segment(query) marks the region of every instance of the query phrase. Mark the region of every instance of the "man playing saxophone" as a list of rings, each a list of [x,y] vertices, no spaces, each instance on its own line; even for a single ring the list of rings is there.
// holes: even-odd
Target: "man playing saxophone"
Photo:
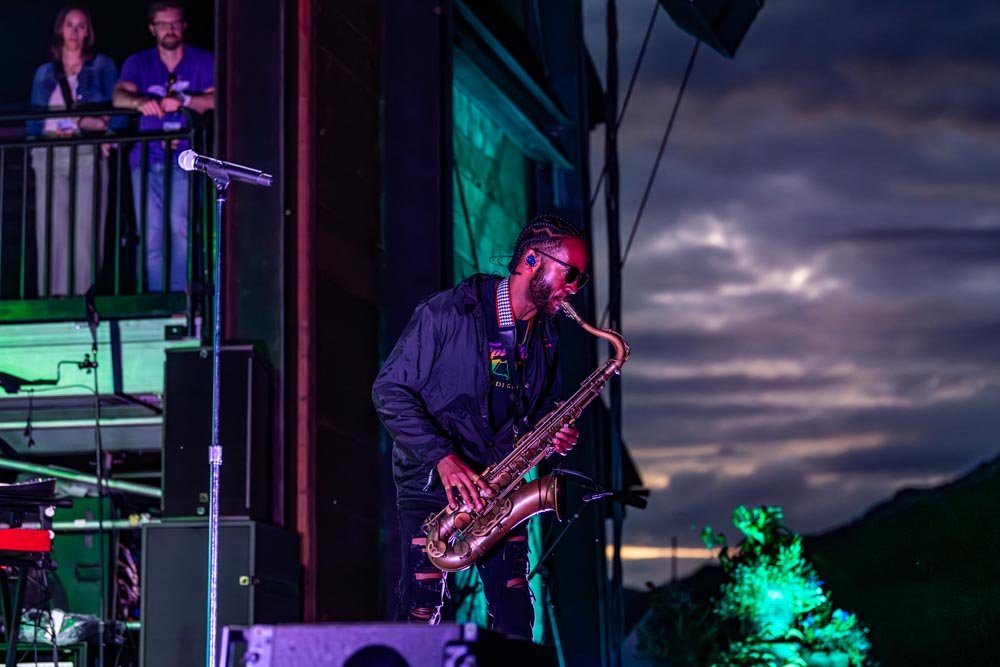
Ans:
[[[561,302],[575,294],[586,282],[587,249],[579,228],[556,215],[540,215],[523,228],[515,244],[506,277],[477,274],[419,304],[376,379],[372,390],[376,411],[393,440],[393,470],[403,551],[397,619],[437,624],[446,589],[446,575],[428,560],[422,523],[445,505],[480,510],[493,492],[478,473],[509,455],[516,440],[552,409],[559,395],[557,311]],[[524,524],[512,531],[475,564],[483,583],[492,629],[514,636],[530,637],[534,616],[527,579],[528,543]],[[564,455],[575,445],[579,434],[571,425],[564,425],[551,440],[556,451]]]

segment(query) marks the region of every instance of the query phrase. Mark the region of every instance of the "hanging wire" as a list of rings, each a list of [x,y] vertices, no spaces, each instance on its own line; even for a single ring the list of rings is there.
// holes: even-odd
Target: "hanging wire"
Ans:
[[[680,104],[690,77],[700,44],[700,40],[696,39],[684,75],[683,79],[666,128],[650,175],[625,248],[620,262],[623,268],[627,259],[656,177],[659,166],[676,118]]]
[[[653,5],[653,11],[648,23],[644,38],[634,66],[623,103],[616,120],[616,130],[620,128],[623,119],[630,100],[645,53],[659,9],[659,0],[654,0]],[[603,184],[607,169],[607,162],[605,161],[600,174],[597,180],[590,202],[590,206],[592,209]]]
[[[649,177],[626,244],[620,260],[620,268],[624,267],[633,243],[653,186],[667,144],[684,94],[700,47],[700,40],[696,39],[676,98]],[[604,327],[610,312],[610,304],[605,307],[600,326]]]

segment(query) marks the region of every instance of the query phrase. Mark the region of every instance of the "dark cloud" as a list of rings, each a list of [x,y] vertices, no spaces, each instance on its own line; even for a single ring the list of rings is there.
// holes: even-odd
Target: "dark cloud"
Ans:
[[[634,354],[624,370],[625,436],[655,490],[648,511],[629,513],[626,541],[666,546],[672,534],[691,547],[705,523],[724,526],[735,504],[783,504],[791,526],[808,534],[850,519],[907,485],[941,482],[998,453],[1000,422],[1000,193],[1000,87],[994,83],[1000,64],[1000,4],[981,0],[956,6],[943,2],[768,2],[732,62],[702,49],[625,269],[623,324]],[[629,232],[693,43],[661,12],[620,136],[622,236]],[[619,3],[621,81],[627,82],[652,6]],[[585,2],[588,37],[602,77],[604,2]],[[595,274],[600,277],[604,238],[600,202],[595,212]],[[595,134],[593,174],[600,172],[602,128]],[[646,579],[657,567],[647,562],[633,571]]]
[[[898,405],[844,408],[828,407],[819,400],[811,407],[808,400],[793,405],[722,402],[717,404],[683,403],[628,408],[628,416],[638,421],[630,444],[639,445],[679,446],[710,442],[719,445],[745,444],[762,447],[787,441],[846,438],[876,433],[889,435],[886,447],[898,446],[904,443],[913,448],[943,449],[954,454],[961,468],[971,463],[962,453],[976,452],[984,458],[1000,451],[1000,443],[995,434],[1000,432],[1000,382],[964,398],[933,401],[901,401]],[[744,417],[757,417],[754,423],[748,423]],[[815,456],[804,450],[802,456]],[[904,391],[890,395],[898,398]]]
[[[629,378],[627,382],[630,393],[641,395],[655,394],[668,400],[676,400],[680,395],[694,398],[731,395],[735,393],[755,395],[767,392],[809,391],[843,384],[844,380],[840,378],[819,376],[797,377],[781,377],[763,378],[749,375],[733,374],[711,376],[698,375],[666,379],[658,379],[649,377]]]
[[[1000,100],[998,87],[984,84],[989,70],[982,65],[1000,60],[1000,49],[994,36],[1000,31],[1000,15],[994,2],[965,3],[959,12],[947,2],[917,2],[898,0],[886,2],[802,2],[767,6],[760,14],[732,64],[717,58],[706,58],[709,74],[698,81],[707,89],[721,96],[736,95],[745,87],[782,88],[792,93],[790,102],[793,109],[817,113],[833,108],[864,116],[875,116],[896,127],[947,119],[960,126],[995,128],[995,110]]]
[[[752,274],[738,267],[731,252],[724,249],[709,247],[699,247],[680,253],[643,254],[639,256],[630,268],[635,271],[649,271],[649,288],[660,290],[677,291],[716,289],[727,285],[750,284],[753,280]]]
[[[973,228],[940,228],[876,229],[853,232],[833,239],[835,243],[852,245],[877,251],[888,247],[893,254],[908,253],[926,260],[943,264],[958,263],[962,269],[966,263],[995,263],[1000,261],[1000,228],[977,229]]]
[[[980,443],[963,443],[965,447],[957,447],[951,443],[942,441],[935,444],[921,443],[894,443],[871,450],[833,457],[817,457],[806,460],[813,470],[853,477],[864,476],[896,477],[909,475],[918,476],[933,476],[942,472],[957,473],[968,469],[968,463],[974,463],[981,460],[984,453]]]

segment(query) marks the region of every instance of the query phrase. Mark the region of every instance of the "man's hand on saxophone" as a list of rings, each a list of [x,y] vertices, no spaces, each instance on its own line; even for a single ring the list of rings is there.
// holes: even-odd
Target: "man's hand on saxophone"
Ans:
[[[459,508],[459,500],[463,500],[467,507],[480,511],[483,507],[482,496],[491,497],[493,493],[488,484],[461,459],[455,454],[449,454],[439,461],[436,467],[439,476],[445,488],[449,508],[454,510]],[[456,488],[460,497],[456,497]]]
[[[567,455],[576,444],[579,438],[579,431],[571,424],[566,424],[558,431],[552,439],[552,443],[558,453],[563,456]]]

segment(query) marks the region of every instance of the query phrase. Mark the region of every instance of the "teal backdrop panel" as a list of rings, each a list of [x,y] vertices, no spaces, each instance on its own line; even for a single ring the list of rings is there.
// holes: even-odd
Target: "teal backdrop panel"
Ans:
[[[456,283],[476,272],[506,274],[506,265],[512,245],[528,216],[530,162],[498,123],[491,118],[488,111],[456,85],[453,89],[454,163],[453,185],[454,221],[453,238],[454,274]]]

